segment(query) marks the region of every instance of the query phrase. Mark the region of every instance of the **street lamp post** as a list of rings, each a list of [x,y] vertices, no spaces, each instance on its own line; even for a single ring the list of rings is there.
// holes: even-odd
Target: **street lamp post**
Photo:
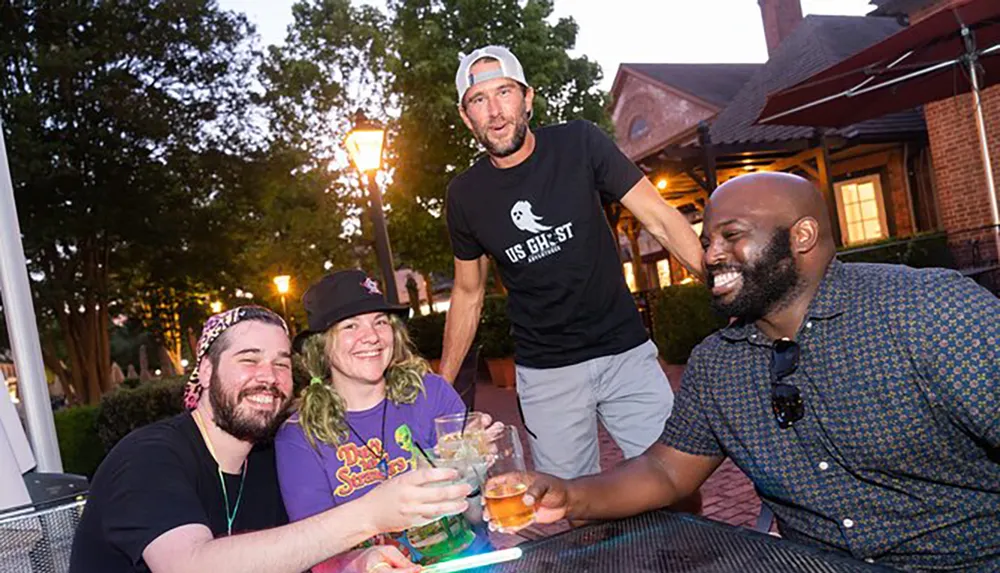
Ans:
[[[380,267],[387,298],[393,304],[398,304],[398,293],[396,285],[392,256],[384,213],[381,193],[375,175],[380,167],[384,140],[384,129],[377,124],[368,120],[360,111],[356,116],[355,125],[345,142],[352,162],[362,174],[367,186],[370,205],[369,210],[374,229],[376,253]]]
[[[286,296],[290,289],[290,283],[291,277],[287,275],[282,275],[274,277],[273,281],[280,296],[282,307],[282,317],[288,322],[288,315],[286,301]]]

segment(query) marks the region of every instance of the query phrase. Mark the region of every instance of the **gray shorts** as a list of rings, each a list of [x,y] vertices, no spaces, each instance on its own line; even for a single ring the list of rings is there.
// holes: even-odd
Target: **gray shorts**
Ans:
[[[640,455],[659,438],[672,409],[674,397],[668,379],[657,361],[658,350],[652,341],[647,342],[620,354],[601,357],[565,367],[538,369],[516,365],[517,390],[530,443],[535,469],[565,479],[597,473],[601,470],[600,466],[597,423],[599,418],[628,459]]]

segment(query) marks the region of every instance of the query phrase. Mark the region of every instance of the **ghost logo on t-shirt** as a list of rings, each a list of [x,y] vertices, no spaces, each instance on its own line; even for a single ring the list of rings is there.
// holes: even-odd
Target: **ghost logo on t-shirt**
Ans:
[[[535,233],[540,233],[550,230],[552,227],[541,224],[542,217],[534,215],[531,204],[528,201],[522,200],[516,202],[513,206],[510,213],[514,225],[519,229],[526,232]]]
[[[504,250],[511,263],[525,262],[530,263],[561,251],[561,244],[573,238],[572,221],[556,227],[542,224],[542,217],[534,213],[532,205],[527,200],[519,200],[512,207],[510,212],[512,223],[520,230],[534,235],[523,242],[510,246]]]

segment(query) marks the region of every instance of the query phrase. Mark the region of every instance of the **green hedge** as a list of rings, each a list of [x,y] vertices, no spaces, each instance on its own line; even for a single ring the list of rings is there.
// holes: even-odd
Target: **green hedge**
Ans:
[[[185,378],[179,377],[143,383],[133,388],[123,386],[104,396],[100,404],[95,406],[77,406],[54,412],[54,418],[65,472],[91,477],[106,454],[122,438],[135,429],[156,421],[181,413],[183,409],[182,400]]]
[[[60,454],[65,472],[92,477],[105,454],[105,450],[97,436],[97,421],[100,406],[79,406],[58,411],[54,413],[54,418],[59,445]]]
[[[490,295],[485,297],[475,344],[481,345],[481,357],[486,358],[504,358],[514,356],[514,342],[511,330],[511,324],[507,314],[507,298],[502,295]]]
[[[649,302],[653,327],[654,340],[663,359],[670,364],[685,364],[693,348],[709,335],[727,324],[726,320],[718,315],[710,308],[711,296],[707,288],[699,284],[670,286],[658,291],[649,291]]]
[[[507,298],[502,295],[489,295],[485,297],[474,345],[478,344],[482,345],[481,354],[484,358],[503,358],[512,356],[514,351],[514,343],[511,331],[511,324],[507,315]],[[408,328],[410,336],[419,353],[426,359],[436,359],[441,357],[446,313],[434,313],[429,315],[416,316],[408,320]]]
[[[839,259],[846,262],[855,262],[901,264],[917,268],[936,267],[954,268],[955,264],[951,251],[948,246],[947,235],[943,233],[927,233],[904,239],[892,239],[856,248],[841,250],[838,254]]]
[[[110,450],[119,440],[135,429],[156,421],[176,415],[183,411],[182,401],[185,378],[177,377],[144,383],[133,389],[121,387],[103,397],[97,421],[97,434],[106,451]]]
[[[409,320],[407,324],[410,337],[419,354],[424,358],[429,360],[441,358],[446,313],[432,313],[428,315],[415,316]]]

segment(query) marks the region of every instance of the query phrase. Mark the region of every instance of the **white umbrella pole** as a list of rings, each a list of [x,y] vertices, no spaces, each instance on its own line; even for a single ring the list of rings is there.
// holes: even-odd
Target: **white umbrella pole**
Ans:
[[[19,387],[25,410],[29,440],[34,451],[38,470],[43,472],[62,473],[62,466],[40,346],[40,342],[29,284],[14,195],[3,135],[2,124],[0,124],[0,287],[9,338],[13,352]]]
[[[970,74],[975,112],[976,124],[981,152],[992,219],[992,228],[998,261],[1000,261],[1000,211],[998,207],[996,189],[984,120],[977,70],[974,58],[970,58]]]

